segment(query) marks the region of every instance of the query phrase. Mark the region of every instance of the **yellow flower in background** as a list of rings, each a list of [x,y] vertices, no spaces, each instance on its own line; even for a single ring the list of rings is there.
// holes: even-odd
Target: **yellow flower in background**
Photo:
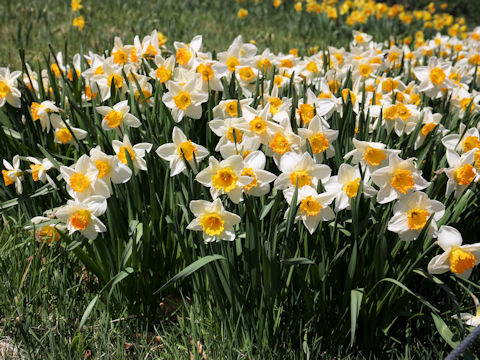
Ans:
[[[73,26],[78,28],[79,31],[82,31],[85,25],[85,21],[83,16],[79,16],[73,19],[73,23],[72,24]]]
[[[273,0],[273,5],[276,9],[277,8],[282,4],[282,1],[280,0]]]
[[[243,19],[247,17],[248,13],[248,10],[244,9],[245,8],[240,8],[237,15],[239,19]]]
[[[83,7],[82,3],[81,5],[82,0],[72,0],[71,3],[72,11],[76,12],[77,11],[81,10]]]

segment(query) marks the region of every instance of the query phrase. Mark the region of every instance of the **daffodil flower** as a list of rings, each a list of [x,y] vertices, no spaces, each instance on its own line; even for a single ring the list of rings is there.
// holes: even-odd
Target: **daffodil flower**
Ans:
[[[475,158],[475,152],[471,151],[460,156],[454,151],[450,149],[447,149],[446,155],[448,163],[450,167],[444,170],[444,171],[448,178],[445,197],[448,197],[453,191],[455,198],[459,198],[466,189],[478,176],[476,169],[473,165]]]
[[[15,71],[11,73],[8,68],[2,67],[0,70],[0,108],[4,106],[6,102],[13,107],[20,108],[21,104],[20,97],[21,99],[21,94],[17,87],[17,79],[22,75],[21,71]]]
[[[329,221],[335,218],[335,215],[333,211],[329,206],[334,199],[335,195],[331,193],[327,193],[317,194],[316,190],[307,186],[301,188],[298,190],[297,203],[298,208],[295,219],[297,220],[301,220],[311,235],[313,234],[321,221]],[[293,188],[289,188],[284,191],[284,196],[290,206],[295,189]],[[287,209],[284,217],[287,218],[290,209]]]
[[[127,100],[114,104],[113,108],[106,106],[101,106],[96,108],[97,112],[103,116],[102,125],[103,130],[116,130],[119,135],[123,132],[124,126],[132,127],[136,128],[142,125],[141,124],[140,120],[133,115],[129,113],[130,108]]]
[[[209,166],[197,174],[196,180],[203,185],[210,188],[210,192],[213,198],[215,199],[222,194],[226,194],[234,203],[238,203],[243,200],[243,193],[244,187],[248,186],[255,178],[246,175],[242,175],[242,171],[244,167],[242,156],[238,155],[234,155],[220,162],[212,156],[209,159]]]
[[[7,186],[14,184],[17,194],[21,194],[23,190],[22,184],[23,178],[23,172],[20,168],[20,160],[19,155],[15,155],[12,160],[12,165],[5,159],[3,160],[3,164],[6,170],[2,170],[3,179],[6,187]]]
[[[445,209],[444,205],[440,202],[435,200],[430,200],[426,194],[422,192],[413,192],[404,196],[395,204],[393,209],[394,215],[388,223],[388,230],[399,234],[401,240],[406,241],[415,240],[424,228],[430,216],[433,215],[433,218],[429,225],[426,235],[430,237],[434,236],[437,229],[436,222],[444,215]]]
[[[121,162],[117,156],[108,155],[101,151],[100,146],[90,149],[90,158],[93,163],[97,169],[98,173],[97,178],[105,182],[109,188],[111,193],[111,183],[118,184],[125,183],[129,181],[131,177],[132,173],[131,169],[125,164]]]
[[[389,165],[375,171],[371,175],[372,179],[375,184],[380,187],[377,196],[377,202],[381,204],[387,203],[400,198],[410,192],[424,189],[431,184],[421,176],[422,172],[416,168],[415,159],[411,158],[404,160],[400,158],[397,154],[391,154],[389,157]]]
[[[361,182],[363,182],[363,192],[367,198],[375,195],[377,191],[372,186],[368,184],[370,176],[368,169],[364,169],[364,177],[362,181],[360,171],[358,166],[351,166],[347,164],[341,164],[338,171],[338,175],[330,177],[325,184],[325,190],[330,193],[335,194],[335,211],[337,212],[346,209],[350,209],[350,200],[356,198]]]
[[[121,163],[128,165],[128,161],[127,152],[131,160],[135,174],[140,170],[147,171],[147,166],[146,162],[144,158],[146,153],[150,152],[153,145],[149,143],[139,143],[135,145],[132,145],[127,135],[124,135],[123,140],[124,141],[112,140],[112,146],[117,156]]]
[[[322,162],[324,158],[332,158],[335,154],[334,148],[332,143],[338,138],[338,130],[332,130],[324,119],[317,115],[308,123],[308,128],[298,128],[298,133],[302,140],[302,148],[305,152],[307,149],[307,140],[308,140],[314,159],[318,162]]]
[[[216,199],[212,203],[204,200],[195,200],[191,201],[189,207],[195,218],[188,224],[187,229],[195,231],[203,231],[203,238],[206,243],[222,240],[233,241],[235,237],[234,225],[240,223],[241,217],[225,210],[220,199]]]
[[[99,195],[108,198],[110,195],[109,189],[106,183],[97,177],[99,172],[92,160],[86,155],[82,155],[77,161],[75,165],[71,167],[61,166],[60,171],[63,178],[66,183],[66,188],[68,193],[71,197],[81,201],[93,195]]]
[[[480,326],[480,303],[477,297],[472,293],[470,293],[470,294],[473,299],[475,307],[475,315],[468,313],[460,313],[460,318],[466,325],[474,327]],[[457,319],[458,319],[458,315],[453,315],[452,318]]]
[[[354,138],[352,139],[355,149],[351,151],[344,155],[344,159],[347,160],[352,156],[352,164],[356,164],[360,163],[363,167],[367,167],[372,172],[387,165],[390,154],[396,154],[400,153],[400,150],[386,149],[386,145],[379,142],[375,142],[361,141]]]
[[[199,119],[202,115],[202,108],[201,104],[208,100],[208,94],[198,91],[196,87],[197,78],[193,77],[190,81],[183,86],[170,80],[168,84],[169,92],[165,93],[162,98],[163,103],[172,111],[172,116],[175,122],[180,122],[185,115],[193,119]]]
[[[97,218],[106,212],[107,204],[105,197],[99,196],[91,196],[83,199],[82,201],[78,200],[69,200],[66,205],[60,208],[55,212],[55,216],[66,225],[70,235],[75,232],[78,231],[89,240],[97,239],[98,233],[107,231],[105,225]]]
[[[187,161],[196,172],[196,164],[194,161],[194,156],[197,162],[202,160],[208,156],[209,152],[206,148],[193,142],[186,137],[182,130],[177,127],[173,127],[172,137],[173,143],[162,144],[156,151],[157,155],[163,159],[170,162],[170,176],[175,176],[182,172],[186,174],[186,167],[185,162]]]
[[[480,243],[466,245],[462,245],[463,240],[461,235],[458,230],[452,227],[443,225],[440,228],[437,233],[437,242],[444,252],[443,254],[438,255],[431,259],[428,265],[428,272],[432,274],[441,274],[450,270],[452,272],[457,276],[466,279],[470,277],[473,267],[477,265],[480,261]]]
[[[292,152],[287,152],[280,160],[280,164],[279,168],[282,172],[275,181],[274,187],[278,189],[283,190],[291,187],[295,188],[298,183],[298,189],[308,186],[312,187],[316,189],[319,180],[324,182],[327,181],[332,171],[328,165],[320,164],[316,164],[313,158],[307,153],[303,153],[302,155]]]
[[[35,182],[40,181],[44,184],[46,181],[54,188],[56,188],[55,182],[51,178],[46,172],[54,167],[50,160],[46,159],[40,160],[34,157],[27,157],[27,161],[28,160],[33,163],[30,166],[30,172],[32,175],[32,177]]]

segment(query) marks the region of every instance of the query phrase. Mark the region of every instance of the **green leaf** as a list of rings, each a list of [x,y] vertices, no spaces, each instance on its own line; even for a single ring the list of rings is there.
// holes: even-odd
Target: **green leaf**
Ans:
[[[99,297],[99,295],[96,295],[91,301],[87,307],[83,315],[79,324],[78,331],[80,331],[83,326],[90,315]]]
[[[355,335],[357,327],[357,322],[360,310],[361,303],[363,298],[363,293],[364,289],[362,288],[358,288],[356,289],[352,289],[350,293],[350,304],[351,326],[351,335],[350,344],[353,345],[355,339]]]
[[[160,292],[166,288],[174,283],[187,277],[207,264],[213,261],[220,260],[226,260],[226,258],[220,255],[210,255],[199,259],[194,262],[178,273],[164,284],[164,285],[153,293],[156,294]]]
[[[434,321],[435,325],[436,328],[441,337],[454,349],[458,346],[460,342],[458,341],[453,341],[454,335],[449,328],[441,318],[435,314],[432,313],[431,315]]]
[[[307,258],[303,257],[297,257],[293,258],[289,258],[281,261],[287,264],[294,265],[314,265],[315,263],[311,260]]]

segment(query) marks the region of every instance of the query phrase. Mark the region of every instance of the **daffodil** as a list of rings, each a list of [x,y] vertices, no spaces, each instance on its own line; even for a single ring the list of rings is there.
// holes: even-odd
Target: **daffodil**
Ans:
[[[266,158],[263,152],[259,151],[253,151],[244,158],[244,167],[241,173],[243,175],[249,176],[253,179],[249,184],[243,187],[245,193],[249,195],[259,197],[267,194],[270,190],[270,183],[276,179],[276,175],[264,170],[266,162]]]
[[[33,102],[30,107],[33,121],[40,121],[41,126],[43,131],[50,132],[50,118],[60,118],[59,112],[59,108],[51,101],[47,100],[40,103]]]
[[[335,196],[334,194],[328,193],[317,194],[316,190],[307,186],[298,190],[297,201],[298,210],[297,210],[295,220],[301,220],[311,235],[313,234],[321,221],[329,221],[335,218],[335,215],[333,211],[329,206],[333,200]],[[289,188],[284,191],[284,196],[289,204],[291,204],[295,188]],[[284,217],[287,218],[290,209],[288,209]]]
[[[476,169],[473,165],[475,158],[475,152],[471,151],[460,156],[454,151],[450,149],[447,149],[446,155],[448,163],[450,167],[444,170],[444,171],[448,178],[445,197],[448,197],[453,191],[455,198],[458,198],[476,178],[478,175]]]
[[[68,119],[64,120],[59,116],[53,116],[49,119],[51,120],[51,124],[54,129],[55,135],[55,142],[62,144],[71,144],[78,148],[78,141],[84,139],[87,135],[87,131],[82,129],[73,127],[70,123]],[[69,127],[68,129],[67,124]]]
[[[398,233],[401,240],[406,241],[415,240],[420,234],[425,227],[429,219],[433,214],[433,218],[425,234],[429,237],[434,236],[437,229],[436,222],[444,215],[445,209],[444,205],[440,202],[435,200],[430,200],[426,194],[422,192],[412,192],[401,198],[395,205],[393,209],[394,215],[388,223],[388,230],[394,232]]]
[[[472,293],[470,293],[470,294],[473,299],[475,307],[475,315],[473,315],[469,313],[460,313],[460,318],[466,325],[474,327],[480,326],[480,303],[477,297]],[[457,319],[458,317],[457,315],[453,315],[452,318]]]
[[[391,154],[389,157],[389,165],[373,172],[371,175],[373,181],[380,189],[377,195],[377,202],[381,204],[387,203],[400,198],[410,192],[424,189],[431,184],[421,176],[422,172],[417,169],[414,158],[410,158],[405,160],[401,159],[397,154]]]
[[[72,167],[60,166],[60,172],[66,184],[67,191],[70,196],[81,201],[93,195],[98,195],[107,198],[110,196],[109,188],[105,182],[97,177],[99,172],[94,163],[87,155],[82,155]]]
[[[128,165],[128,156],[133,164],[135,175],[140,170],[147,171],[147,166],[146,162],[144,158],[146,154],[151,150],[153,144],[147,143],[140,143],[132,145],[128,136],[124,134],[123,141],[113,140],[112,145],[117,157],[122,164]]]
[[[21,99],[21,93],[17,87],[17,79],[22,75],[21,71],[15,71],[11,73],[9,69],[2,67],[0,70],[0,107],[2,107],[7,103],[13,107],[20,108],[21,104],[20,97]]]
[[[280,160],[279,168],[282,173],[278,177],[275,181],[274,187],[281,190],[291,187],[295,188],[298,184],[298,188],[302,188],[308,186],[316,188],[319,181],[325,182],[330,176],[331,170],[328,165],[320,164],[316,164],[313,158],[308,153],[304,153],[301,155],[294,152],[287,152]]]
[[[97,178],[105,182],[111,191],[111,183],[118,184],[124,183],[128,182],[131,177],[132,173],[131,169],[126,164],[122,163],[118,157],[112,155],[108,155],[101,151],[100,146],[90,149],[90,158],[93,163],[98,171]]]
[[[283,131],[283,129],[280,125],[274,122],[269,120],[269,114],[270,106],[268,103],[267,106],[262,109],[257,110],[247,105],[243,107],[242,111],[243,119],[245,120],[236,125],[237,129],[245,133],[250,134],[258,138],[261,144],[266,145],[271,141],[275,133]]]
[[[15,155],[12,160],[12,165],[5,159],[3,159],[3,164],[6,170],[2,170],[3,179],[6,187],[7,186],[14,184],[17,194],[21,194],[23,190],[22,184],[23,178],[23,172],[20,168],[20,160],[19,155]]]
[[[348,160],[351,157],[352,164],[356,164],[360,163],[364,167],[368,167],[370,171],[374,171],[387,165],[390,154],[396,154],[400,153],[400,150],[386,149],[386,145],[379,142],[375,142],[361,141],[354,138],[352,140],[355,149],[351,151],[344,155],[344,159]]]
[[[318,162],[322,162],[324,158],[332,158],[335,154],[333,143],[338,138],[338,130],[334,130],[330,129],[329,125],[324,119],[317,115],[309,123],[307,128],[298,128],[298,133],[302,140],[302,150],[307,151],[307,140],[314,158]]]
[[[217,151],[219,151],[220,147],[229,142],[232,143],[241,143],[244,135],[244,130],[240,130],[241,128],[245,129],[246,121],[242,116],[241,118],[237,118],[215,119],[209,122],[209,127],[216,135],[220,137],[215,149]]]
[[[477,265],[480,261],[480,243],[464,245],[462,245],[463,240],[459,231],[452,227],[443,225],[440,228],[437,233],[437,242],[444,252],[443,254],[438,255],[431,259],[428,265],[428,272],[432,274],[441,274],[450,270],[452,272],[457,276],[466,279],[470,277],[473,267]]]
[[[451,90],[454,86],[453,82],[451,81],[449,77],[451,70],[451,63],[438,60],[436,56],[430,58],[427,66],[419,66],[413,69],[415,75],[420,82],[419,89],[420,92],[424,92],[429,98],[438,98],[442,97],[445,91]]]
[[[163,95],[162,100],[165,105],[171,110],[172,116],[175,122],[180,122],[185,115],[193,119],[199,119],[202,115],[202,108],[201,104],[208,100],[208,94],[198,91],[196,87],[197,78],[193,77],[190,81],[183,86],[173,81],[169,81],[168,84],[169,91]]]
[[[222,194],[226,194],[234,203],[238,203],[243,200],[243,188],[247,186],[255,179],[247,175],[241,175],[244,168],[243,158],[239,155],[233,155],[228,158],[220,162],[212,156],[209,159],[209,166],[198,173],[195,179],[203,185],[210,188],[210,192],[213,198],[215,199]]]
[[[325,190],[330,193],[335,194],[335,211],[340,211],[344,209],[350,209],[350,200],[355,198],[358,194],[361,181],[362,182],[364,197],[371,197],[375,195],[376,191],[372,186],[368,184],[370,176],[368,169],[364,170],[363,180],[358,166],[353,166],[346,164],[341,164],[338,171],[338,175],[330,177],[325,184]]]
[[[103,116],[102,125],[103,130],[115,130],[120,135],[123,131],[125,126],[137,128],[137,127],[141,126],[140,120],[133,115],[129,113],[130,108],[128,105],[128,101],[124,100],[114,105],[113,108],[106,106],[101,106],[96,108],[97,112]]]
[[[480,139],[479,130],[476,128],[470,128],[466,130],[466,125],[460,122],[459,134],[450,134],[446,136],[442,139],[442,143],[446,149],[454,150],[460,154],[468,152],[474,149],[480,149]]]
[[[212,203],[204,200],[194,200],[190,202],[190,209],[195,217],[188,225],[187,229],[195,231],[203,231],[203,238],[206,243],[222,240],[231,241],[235,240],[235,233],[234,226],[240,223],[241,219],[238,215],[226,211],[220,199],[216,199]]]
[[[69,200],[66,205],[60,208],[55,212],[55,216],[66,225],[70,235],[75,232],[78,231],[89,240],[97,239],[98,233],[107,231],[105,225],[97,218],[105,213],[107,207],[107,203],[105,197],[99,196],[91,196],[85,198],[82,200]]]
[[[27,160],[31,162],[30,168],[30,172],[32,177],[35,182],[40,181],[43,183],[48,182],[54,188],[56,188],[55,182],[52,179],[47,173],[47,171],[51,170],[54,166],[49,159],[45,158],[42,161],[34,157],[27,157]]]
[[[173,143],[162,144],[156,151],[157,155],[163,159],[170,162],[170,176],[175,176],[182,172],[186,174],[186,167],[185,163],[187,162],[196,170],[196,164],[194,160],[195,158],[197,162],[208,156],[209,152],[206,148],[193,142],[187,138],[181,129],[177,127],[173,127],[172,137]]]

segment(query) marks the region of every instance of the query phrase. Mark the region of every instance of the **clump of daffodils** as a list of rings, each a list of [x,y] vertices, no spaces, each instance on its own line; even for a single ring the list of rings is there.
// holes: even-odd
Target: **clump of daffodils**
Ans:
[[[463,245],[459,232],[448,225],[450,213],[444,208],[449,202],[464,199],[477,190],[480,167],[480,139],[478,122],[480,77],[476,70],[480,62],[480,30],[476,29],[467,39],[439,35],[430,41],[417,39],[415,45],[376,43],[370,34],[353,31],[350,49],[329,47],[327,52],[301,57],[295,48],[287,54],[274,54],[267,48],[261,53],[255,45],[237,37],[226,51],[213,54],[204,50],[202,36],[196,36],[188,43],[174,41],[172,50],[167,49],[165,36],[156,31],[129,44],[116,37],[109,55],[76,55],[68,66],[59,53],[49,69],[36,74],[27,66],[27,76],[0,68],[0,108],[26,109],[24,123],[38,130],[47,144],[55,144],[53,154],[19,154],[3,160],[3,185],[9,195],[42,186],[49,189],[65,188],[63,202],[53,209],[46,209],[48,216],[33,218],[39,238],[53,244],[63,236],[81,236],[92,241],[109,230],[105,219],[109,203],[116,195],[117,189],[137,176],[153,181],[159,176],[166,177],[149,161],[165,161],[172,182],[188,178],[190,190],[203,188],[188,201],[191,214],[187,229],[197,232],[204,242],[242,240],[244,227],[241,215],[252,202],[263,204],[271,194],[281,201],[282,216],[312,236],[317,236],[324,224],[351,223],[361,202],[386,214],[385,229],[401,241],[424,241],[436,238],[443,252],[431,260],[428,270],[435,275],[449,271],[467,279],[479,261],[478,244]],[[74,101],[54,101],[49,81],[52,76],[62,88],[67,81],[84,84],[78,98],[91,113],[91,119],[79,119]],[[26,103],[20,91],[26,87],[38,97],[37,101]],[[80,31],[86,23],[79,16],[74,24]],[[441,161],[431,163],[429,153],[440,154]],[[82,8],[81,1],[71,1],[74,12]],[[334,19],[337,8],[323,9]],[[304,10],[312,12],[315,2],[307,2]],[[365,222],[379,222],[366,212]],[[241,20],[247,16],[247,10],[237,13]],[[349,13],[344,4],[338,11]],[[156,155],[149,154],[155,145]]]

